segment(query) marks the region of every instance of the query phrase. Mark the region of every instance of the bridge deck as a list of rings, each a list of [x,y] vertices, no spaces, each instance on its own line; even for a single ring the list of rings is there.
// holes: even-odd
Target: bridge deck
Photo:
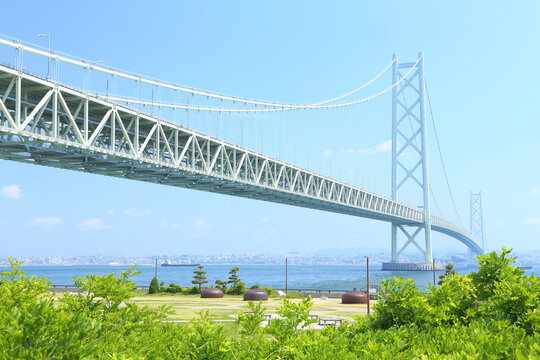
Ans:
[[[418,225],[423,223],[423,211],[248,150],[119,105],[77,90],[0,65],[0,158],[48,166],[232,195],[340,213],[406,225]],[[464,230],[443,219],[432,217],[432,229],[449,235],[464,243],[476,252],[480,252],[479,243]]]

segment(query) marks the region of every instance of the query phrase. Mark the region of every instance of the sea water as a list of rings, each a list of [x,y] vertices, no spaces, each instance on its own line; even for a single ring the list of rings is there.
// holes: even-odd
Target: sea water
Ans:
[[[341,265],[337,266],[322,265],[318,266],[290,265],[288,269],[288,289],[297,289],[350,290],[354,288],[365,289],[366,283],[366,266]],[[239,267],[238,275],[249,287],[255,284],[281,289],[285,288],[285,266],[267,265],[205,265],[204,269],[207,273],[208,282],[205,286],[214,285],[216,280],[227,280],[229,276],[228,272],[235,266]],[[20,267],[29,275],[34,275],[41,278],[46,278],[54,285],[73,285],[75,277],[80,277],[88,274],[99,275],[105,275],[126,270],[130,266],[124,265],[73,265],[71,266],[24,266]],[[433,273],[429,271],[380,271],[380,265],[372,265],[370,269],[370,283],[374,285],[391,276],[414,279],[417,286],[422,290],[426,290],[428,285],[433,283]],[[173,283],[183,286],[192,286],[193,272],[197,267],[163,267],[157,266],[158,279],[166,285]],[[140,286],[148,286],[155,273],[155,267],[146,265],[136,266],[142,273],[132,277],[131,280]],[[534,267],[525,274],[540,274],[540,267]],[[461,273],[468,273],[477,269],[470,267],[456,270]],[[436,271],[436,282],[439,276],[445,271]]]

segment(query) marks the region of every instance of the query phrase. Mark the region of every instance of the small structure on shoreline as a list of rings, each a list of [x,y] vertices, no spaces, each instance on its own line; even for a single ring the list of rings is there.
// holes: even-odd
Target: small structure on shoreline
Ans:
[[[342,295],[342,304],[367,304],[368,302],[368,298],[366,293],[361,291],[356,291],[356,289],[352,290],[354,291],[348,291]]]
[[[218,288],[206,288],[201,290],[201,298],[223,298],[224,294],[222,290]]]
[[[267,301],[268,299],[268,294],[267,292],[263,290],[258,288],[247,290],[244,294],[243,300],[246,301],[250,300],[251,301]]]

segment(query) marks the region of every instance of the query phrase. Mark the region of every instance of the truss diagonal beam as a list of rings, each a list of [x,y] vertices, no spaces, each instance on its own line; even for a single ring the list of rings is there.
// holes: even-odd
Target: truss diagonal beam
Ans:
[[[4,66],[0,66],[0,94],[9,94],[0,104],[0,158],[124,178],[281,203],[368,218],[409,226],[423,226],[426,214],[421,210],[337,181],[266,156],[205,135],[90,95]],[[450,235],[474,248],[479,248],[475,239],[464,230],[442,219],[431,217],[433,229]],[[34,108],[29,115],[21,110],[21,103]]]

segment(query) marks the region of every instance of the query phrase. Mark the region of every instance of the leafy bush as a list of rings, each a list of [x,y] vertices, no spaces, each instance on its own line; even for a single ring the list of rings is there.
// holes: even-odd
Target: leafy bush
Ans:
[[[428,297],[428,302],[431,306],[433,310],[432,315],[435,321],[441,324],[446,324],[451,325],[461,323],[466,324],[477,314],[477,304],[475,288],[470,277],[465,275],[454,274],[446,275],[440,287],[430,287],[431,292]]]
[[[251,313],[239,312],[237,316],[237,320],[236,322],[240,327],[240,334],[245,335],[253,335],[257,333],[261,330],[261,324],[265,321],[264,314],[266,310],[262,305],[261,301],[258,302],[248,301],[247,305]]]
[[[160,291],[159,282],[158,284],[158,279],[155,277],[153,277],[150,284],[148,293],[151,294],[155,294],[159,292]]]
[[[309,318],[311,299],[285,300],[277,311],[281,318],[272,319],[269,326],[263,328],[265,310],[261,303],[249,303],[252,314],[240,313],[235,325],[212,322],[205,310],[187,324],[162,322],[169,310],[165,308],[152,309],[135,305],[129,302],[134,284],[128,279],[137,272],[132,268],[128,271],[106,276],[86,276],[75,281],[83,287],[81,294],[66,294],[55,299],[48,293],[46,280],[27,277],[12,261],[12,269],[0,274],[0,359],[60,359],[65,360],[88,359],[224,359],[394,359],[398,360],[421,359],[540,359],[540,319],[538,278],[519,275],[498,255],[486,254],[482,275],[449,275],[439,288],[430,288],[430,294],[422,294],[411,282],[401,279],[390,279],[383,285],[381,301],[374,308],[375,314],[357,318],[355,323],[315,330],[309,328],[313,320]],[[486,273],[507,275],[489,277]]]
[[[478,267],[478,271],[470,274],[473,284],[477,290],[478,299],[482,301],[488,300],[493,295],[496,284],[504,280],[509,281],[514,281],[524,274],[523,270],[511,265],[513,263],[515,263],[515,257],[508,257],[512,250],[503,247],[501,253],[491,252],[487,254],[477,256]]]
[[[168,287],[163,287],[162,290],[164,292],[174,294],[178,294],[187,293],[187,288],[171,283]]]
[[[276,296],[278,295],[277,291],[273,288],[269,287],[262,287],[262,291],[263,290],[270,296]]]
[[[245,283],[240,281],[227,289],[227,294],[232,295],[240,295],[244,294],[247,290]]]
[[[380,329],[387,329],[394,326],[411,325],[424,326],[430,322],[432,311],[425,294],[419,290],[412,279],[404,279],[393,277],[383,281],[380,286],[380,299],[374,306],[375,313],[371,318],[373,327]]]
[[[259,284],[255,284],[251,286],[250,289],[259,289],[260,287],[260,285]]]

